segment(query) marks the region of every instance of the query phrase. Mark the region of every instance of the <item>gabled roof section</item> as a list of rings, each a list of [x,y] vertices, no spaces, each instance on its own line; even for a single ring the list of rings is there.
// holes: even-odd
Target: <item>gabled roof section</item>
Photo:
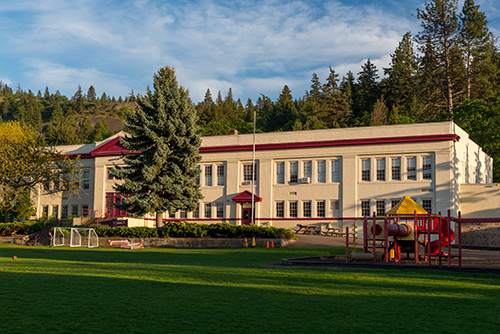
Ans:
[[[234,197],[232,199],[233,202],[246,203],[248,203],[252,201],[252,194],[250,191],[246,190]],[[260,202],[263,200],[260,196],[256,195],[254,195],[254,202]]]
[[[90,152],[90,155],[94,157],[97,156],[109,156],[125,154],[130,154],[131,152],[123,146],[120,142],[120,137],[115,137],[109,141],[97,147],[97,148]]]
[[[412,215],[416,212],[418,214],[427,214],[427,211],[424,209],[419,205],[409,196],[405,196],[399,203],[386,213],[388,214],[386,215]]]

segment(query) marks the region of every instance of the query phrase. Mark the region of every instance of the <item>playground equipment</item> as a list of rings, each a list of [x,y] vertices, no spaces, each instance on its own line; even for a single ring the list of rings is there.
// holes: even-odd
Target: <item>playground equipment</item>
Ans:
[[[443,257],[448,260],[448,265],[451,265],[451,258],[458,258],[461,267],[461,239],[460,224],[457,219],[451,218],[449,211],[447,217],[428,213],[409,197],[405,197],[392,209],[385,216],[377,217],[374,213],[373,217],[364,217],[363,226],[363,254],[372,254],[360,256],[356,255],[348,256],[352,260],[371,260],[375,263],[378,257],[385,262],[402,262],[402,252],[407,254],[406,260],[410,260],[410,253],[413,253],[413,261],[417,264],[420,260],[419,253],[422,248],[424,259],[430,267],[433,257],[441,266]],[[451,246],[455,239],[455,233],[450,226],[454,219],[456,223],[458,238],[458,254],[452,255]],[[348,239],[345,244],[348,246]]]

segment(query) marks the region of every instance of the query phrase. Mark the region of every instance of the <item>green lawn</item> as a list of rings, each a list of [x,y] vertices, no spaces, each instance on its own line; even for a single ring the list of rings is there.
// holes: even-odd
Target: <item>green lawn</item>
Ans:
[[[281,258],[332,254],[333,249],[288,249],[284,248],[256,249],[149,249],[142,250],[49,248],[45,247],[22,247],[0,243],[0,333],[294,333],[500,333],[500,275],[427,271],[342,269],[277,267],[267,269],[264,264],[281,262]],[[338,254],[342,254],[344,249],[337,249]]]

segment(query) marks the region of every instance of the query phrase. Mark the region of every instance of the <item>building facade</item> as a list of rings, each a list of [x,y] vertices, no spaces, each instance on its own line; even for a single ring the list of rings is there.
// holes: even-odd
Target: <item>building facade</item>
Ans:
[[[192,212],[165,213],[166,220],[183,220],[209,223],[228,222],[235,224],[251,224],[253,206],[255,213],[255,223],[289,228],[301,224],[333,223],[342,225],[359,217],[384,214],[404,196],[410,196],[425,209],[434,213],[451,211],[454,216],[461,210],[461,188],[463,184],[486,184],[492,182],[492,159],[475,143],[469,139],[468,134],[452,122],[318,130],[255,134],[255,169],[253,169],[253,134],[202,137],[199,183],[203,196],[198,209]],[[97,216],[127,216],[127,212],[120,212],[112,205],[121,201],[121,196],[112,189],[116,181],[109,177],[108,170],[120,162],[120,154],[127,151],[119,144],[120,133],[102,142],[84,145],[60,146],[56,148],[69,156],[80,156],[80,190],[78,194],[62,193],[38,196],[35,200],[38,216],[53,216],[63,219],[71,215],[77,216],[91,212]],[[145,217],[142,224],[149,226],[155,225],[152,217]]]

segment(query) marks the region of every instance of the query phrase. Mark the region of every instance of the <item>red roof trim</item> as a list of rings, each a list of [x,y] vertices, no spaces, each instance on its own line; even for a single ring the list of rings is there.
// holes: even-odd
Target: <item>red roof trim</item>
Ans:
[[[257,144],[255,148],[259,150],[286,149],[323,147],[342,146],[364,145],[379,144],[392,144],[418,142],[439,141],[453,141],[458,142],[461,138],[455,134],[445,134],[443,135],[430,135],[416,136],[394,137],[369,138],[363,139],[353,139],[335,140],[323,141],[301,142],[278,143],[270,144]],[[235,145],[231,146],[224,146],[200,147],[200,153],[224,152],[235,151],[251,151],[254,147],[251,145]]]
[[[90,154],[92,157],[97,156],[105,156],[125,154],[130,154],[131,152],[124,147],[120,142],[120,137],[117,137],[91,151]]]
[[[250,191],[246,190],[234,197],[232,199],[233,202],[246,203],[251,202],[252,200],[252,194]],[[257,195],[254,195],[254,202],[261,202],[263,199]]]

